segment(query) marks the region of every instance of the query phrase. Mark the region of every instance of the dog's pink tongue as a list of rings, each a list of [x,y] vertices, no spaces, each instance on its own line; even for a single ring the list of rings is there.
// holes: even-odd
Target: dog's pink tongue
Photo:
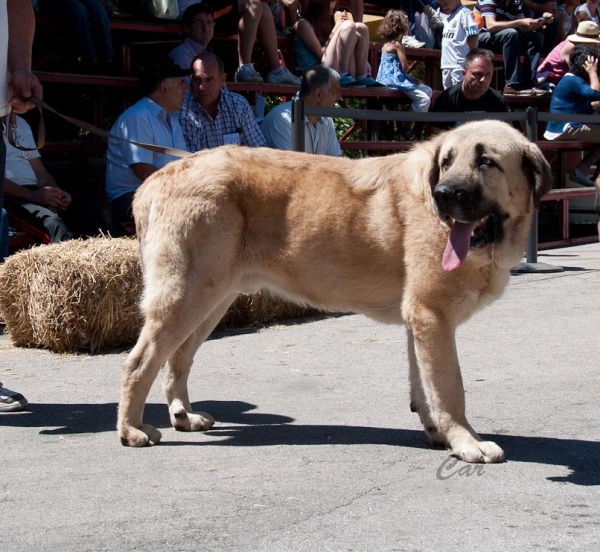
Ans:
[[[477,223],[463,223],[455,221],[452,227],[443,257],[442,266],[445,271],[451,271],[459,267],[467,256],[470,246],[471,233]]]

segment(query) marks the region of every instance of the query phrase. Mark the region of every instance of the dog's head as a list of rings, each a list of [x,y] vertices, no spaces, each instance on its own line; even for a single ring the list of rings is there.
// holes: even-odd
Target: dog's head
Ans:
[[[470,252],[479,256],[485,255],[507,269],[514,265],[522,255],[533,209],[538,206],[541,198],[551,187],[551,174],[549,166],[538,147],[530,142],[519,132],[507,124],[499,121],[488,120],[469,123],[437,137],[433,165],[430,172],[430,184],[436,214],[451,228],[442,267],[447,270],[458,268]]]

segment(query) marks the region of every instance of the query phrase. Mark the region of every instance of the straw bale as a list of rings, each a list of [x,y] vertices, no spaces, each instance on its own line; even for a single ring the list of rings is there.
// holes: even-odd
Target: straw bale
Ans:
[[[126,238],[116,239],[101,237],[85,240],[76,240],[38,247],[9,256],[0,268],[0,309],[4,316],[11,340],[17,346],[42,347],[61,353],[79,350],[96,351],[102,348],[121,346],[135,342],[141,326],[141,316],[138,306],[142,282],[137,241]]]
[[[12,343],[17,346],[46,348],[57,353],[84,351],[96,352],[102,349],[129,346],[135,343],[142,324],[139,302],[142,289],[142,279],[137,241],[133,239],[100,237],[41,246],[12,255],[0,267],[0,306]],[[287,302],[264,292],[238,298],[219,325],[220,329],[235,328],[316,314],[316,310]]]

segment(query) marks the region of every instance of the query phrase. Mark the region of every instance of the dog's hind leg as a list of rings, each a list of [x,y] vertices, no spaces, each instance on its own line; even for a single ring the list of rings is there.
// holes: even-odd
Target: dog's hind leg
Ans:
[[[169,408],[170,420],[175,429],[181,431],[202,431],[210,429],[214,423],[214,419],[208,414],[204,412],[193,412],[189,398],[187,382],[195,353],[210,334],[224,315],[229,307],[236,298],[237,294],[232,294],[212,311],[206,319],[190,337],[170,356],[163,372],[163,387]]]
[[[118,432],[122,445],[138,447],[157,444],[161,438],[161,432],[152,426],[142,423],[144,407],[147,396],[160,368],[164,365],[168,349],[160,338],[160,329],[150,322],[146,321],[136,344],[124,363],[122,371],[121,399],[118,412]]]
[[[208,326],[214,326],[224,311],[226,299],[229,295],[227,284],[222,288],[201,291],[201,287],[185,287],[183,282],[187,280],[187,276],[183,276],[183,281],[177,281],[181,277],[171,274],[172,278],[155,282],[154,292],[144,299],[145,322],[136,345],[128,357],[123,367],[121,394],[118,421],[118,431],[122,444],[137,447],[158,444],[162,435],[153,427],[142,423],[143,410],[147,396],[160,368],[194,335],[196,339],[189,342],[196,347],[187,346],[187,351],[193,350],[191,354],[183,355],[190,358],[190,365],[193,354],[201,342],[202,330],[206,333]],[[173,296],[171,285],[177,285],[176,289],[186,289],[185,293],[180,296]],[[186,386],[187,374],[176,387]],[[183,398],[187,398],[187,390]]]

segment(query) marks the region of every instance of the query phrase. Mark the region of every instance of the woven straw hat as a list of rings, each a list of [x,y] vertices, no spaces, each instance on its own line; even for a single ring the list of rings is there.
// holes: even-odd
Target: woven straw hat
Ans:
[[[586,20],[579,23],[577,27],[576,33],[572,34],[567,37],[570,42],[575,43],[587,43],[600,44],[600,29],[596,23],[590,20]]]

